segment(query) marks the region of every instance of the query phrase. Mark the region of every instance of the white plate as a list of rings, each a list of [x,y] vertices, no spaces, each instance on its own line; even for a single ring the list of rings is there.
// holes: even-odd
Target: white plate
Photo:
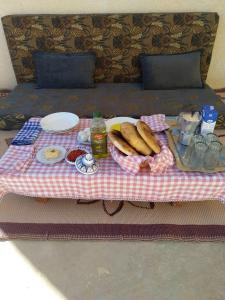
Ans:
[[[73,132],[74,128],[76,128],[76,126],[68,130],[59,131],[45,130],[47,129],[43,130],[47,133],[54,134],[63,134]]]
[[[130,117],[116,117],[111,119],[110,119],[106,121],[106,126],[107,132],[109,132],[112,126],[112,125],[116,124],[120,124],[124,122],[129,122],[135,125],[136,125],[136,124],[138,120],[139,119],[135,119]]]
[[[40,162],[44,164],[54,164],[58,162],[59,162],[65,158],[66,153],[66,149],[64,147],[55,145],[51,145],[51,146],[44,147],[37,152],[36,159]],[[59,157],[51,159],[46,159],[44,153],[44,152],[49,149],[49,150],[54,149],[61,151]]]
[[[40,124],[43,130],[53,133],[54,132],[64,132],[72,129],[79,124],[79,117],[75,114],[68,112],[57,112],[59,113],[55,113],[48,115],[45,117],[41,119]]]

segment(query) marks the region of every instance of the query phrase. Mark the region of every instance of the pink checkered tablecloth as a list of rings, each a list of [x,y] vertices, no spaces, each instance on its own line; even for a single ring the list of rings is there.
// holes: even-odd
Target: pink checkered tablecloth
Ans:
[[[90,125],[90,120],[86,119],[80,121],[79,127],[72,134],[54,135],[42,132],[34,144],[29,146],[11,146],[3,156],[0,161],[0,198],[10,192],[23,195],[38,197],[61,198],[86,199],[121,200],[140,201],[150,201],[157,202],[182,201],[219,200],[225,202],[225,172],[221,173],[207,174],[191,172],[183,172],[172,166],[163,174],[150,173],[148,169],[144,169],[136,175],[129,174],[122,170],[118,164],[110,157],[100,160],[100,169],[96,174],[89,176],[78,173],[73,166],[69,165],[64,161],[53,165],[44,165],[36,161],[35,156],[38,150],[45,146],[54,144],[63,146],[68,150],[77,146],[76,138],[78,131]],[[161,133],[161,137],[165,136]]]

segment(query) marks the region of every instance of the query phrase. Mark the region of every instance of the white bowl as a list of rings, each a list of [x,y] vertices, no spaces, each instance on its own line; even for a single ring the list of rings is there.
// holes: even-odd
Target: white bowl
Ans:
[[[114,124],[120,124],[126,122],[132,123],[132,124],[136,125],[136,124],[138,120],[138,119],[133,118],[129,117],[117,117],[110,119],[106,120],[106,128],[107,132],[109,132],[111,128]]]
[[[45,117],[41,119],[40,124],[43,130],[49,132],[49,133],[60,132],[65,132],[70,130],[76,127],[79,123],[79,117],[75,114],[68,112],[57,112],[59,113],[55,113],[48,115]]]
[[[82,150],[86,152],[86,153],[83,154],[87,154],[87,151],[83,149],[77,148],[75,148],[70,150],[66,153],[65,158],[65,160],[68,164],[76,166],[75,165],[75,160],[74,162],[69,160],[67,159],[69,158],[67,158],[71,151],[76,150]],[[81,155],[83,155],[82,153]]]

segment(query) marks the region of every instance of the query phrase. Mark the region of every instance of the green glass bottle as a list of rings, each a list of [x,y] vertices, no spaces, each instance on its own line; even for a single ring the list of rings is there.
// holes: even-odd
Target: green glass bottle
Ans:
[[[93,119],[91,125],[91,144],[93,156],[98,159],[99,158],[103,158],[107,157],[108,153],[107,148],[107,136],[106,125],[104,120],[100,112],[97,112],[93,113]]]

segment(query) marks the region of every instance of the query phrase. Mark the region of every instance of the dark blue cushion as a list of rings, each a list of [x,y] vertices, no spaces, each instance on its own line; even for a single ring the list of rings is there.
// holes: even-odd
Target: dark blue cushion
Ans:
[[[39,88],[94,88],[94,83],[93,76],[95,68],[95,55],[92,53],[78,53],[70,54],[42,52],[34,52],[33,55],[33,60],[35,65],[37,86]]]
[[[185,54],[151,55],[141,55],[140,58],[143,80],[143,85],[144,89],[167,89],[190,88],[202,88],[203,86],[200,70],[201,51],[195,51],[197,52],[183,53]]]

